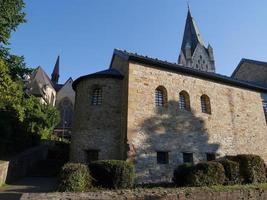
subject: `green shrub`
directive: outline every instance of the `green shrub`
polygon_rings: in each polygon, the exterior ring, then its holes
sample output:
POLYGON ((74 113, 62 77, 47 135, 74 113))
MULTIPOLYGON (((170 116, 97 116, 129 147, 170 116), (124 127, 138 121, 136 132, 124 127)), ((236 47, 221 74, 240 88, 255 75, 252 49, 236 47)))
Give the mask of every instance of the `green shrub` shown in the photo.
POLYGON ((173 179, 174 184, 178 186, 186 186, 189 184, 189 180, 188 179, 190 172, 191 174, 194 167, 194 165, 190 163, 186 163, 181 165, 180 165, 174 170, 173 179))
POLYGON ((229 159, 238 162, 239 164, 240 175, 243 180, 243 183, 261 183, 266 182, 266 178, 264 161, 261 157, 257 155, 247 154, 242 154, 236 156, 226 157, 229 159))
POLYGON ((220 163, 212 161, 208 161, 210 162, 202 162, 195 165, 191 173, 189 173, 188 182, 189 180, 188 185, 191 186, 203 186, 220 185, 224 183, 225 181, 225 175, 223 166, 220 163))
POLYGON ((82 192, 86 191, 91 187, 92 179, 87 165, 80 164, 76 163, 68 163, 63 166, 59 175, 59 191, 64 192, 82 192))
POLYGON ((220 160, 222 161, 217 161, 222 164, 224 168, 226 178, 225 180, 225 184, 228 185, 232 185, 241 183, 241 178, 239 172, 239 163, 234 161, 228 160, 220 160))
POLYGON ((94 185, 99 186, 106 188, 128 188, 132 187, 134 178, 134 169, 133 165, 125 161, 115 160, 103 160, 101 161, 96 161, 90 164, 89 167, 92 174, 92 176, 94 180, 94 185))

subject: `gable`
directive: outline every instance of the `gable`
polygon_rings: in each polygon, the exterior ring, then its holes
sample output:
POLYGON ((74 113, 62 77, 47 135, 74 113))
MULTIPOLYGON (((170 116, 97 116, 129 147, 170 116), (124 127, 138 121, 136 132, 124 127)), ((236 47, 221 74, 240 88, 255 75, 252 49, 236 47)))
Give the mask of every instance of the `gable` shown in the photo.
POLYGON ((267 87, 267 63, 265 62, 257 61, 246 59, 242 59, 239 64, 235 70, 232 75, 232 79, 233 78, 244 81, 250 82, 254 84, 256 84, 260 86, 267 87))
POLYGON ((210 67, 210 59, 208 54, 206 50, 202 45, 198 44, 193 54, 192 59, 192 67, 199 70, 206 71, 211 71, 210 67))

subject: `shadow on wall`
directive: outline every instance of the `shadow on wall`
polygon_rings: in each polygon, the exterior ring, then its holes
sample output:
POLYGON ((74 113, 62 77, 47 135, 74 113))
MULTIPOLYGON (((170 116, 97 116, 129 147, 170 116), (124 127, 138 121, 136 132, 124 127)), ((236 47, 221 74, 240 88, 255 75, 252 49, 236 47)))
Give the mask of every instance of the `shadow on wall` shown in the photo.
POLYGON ((179 164, 183 163, 184 156, 186 153, 188 159, 193 154, 194 163, 196 162, 207 159, 207 154, 216 154, 220 144, 209 144, 209 136, 205 127, 204 120, 199 117, 196 117, 193 111, 188 111, 179 109, 179 105, 177 101, 169 101, 166 107, 155 108, 155 115, 152 117, 144 120, 142 124, 140 124, 136 134, 132 142, 129 154, 136 165, 137 182, 141 183, 154 182, 167 182, 171 181, 174 168, 179 164), (159 163, 165 160, 167 155, 168 162, 164 164, 159 163))

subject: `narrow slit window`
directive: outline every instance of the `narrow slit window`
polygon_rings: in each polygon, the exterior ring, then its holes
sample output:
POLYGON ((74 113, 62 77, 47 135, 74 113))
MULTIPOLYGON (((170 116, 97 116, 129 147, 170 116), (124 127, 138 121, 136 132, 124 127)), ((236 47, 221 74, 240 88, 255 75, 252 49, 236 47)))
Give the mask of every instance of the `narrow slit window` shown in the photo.
POLYGON ((101 105, 102 103, 102 90, 101 88, 97 88, 93 90, 92 95, 92 102, 91 100, 92 105, 101 105))

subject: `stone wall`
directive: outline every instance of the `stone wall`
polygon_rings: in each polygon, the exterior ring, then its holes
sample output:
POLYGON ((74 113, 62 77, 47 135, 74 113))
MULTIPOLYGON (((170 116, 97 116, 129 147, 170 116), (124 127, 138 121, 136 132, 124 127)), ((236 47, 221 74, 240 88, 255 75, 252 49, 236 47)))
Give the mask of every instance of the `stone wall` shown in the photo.
POLYGON ((47 151, 48 147, 44 145, 36 147, 27 150, 16 156, 10 160, 9 161, 8 170, 6 179, 6 183, 10 183, 16 180, 25 176, 34 164, 41 160, 43 160, 45 159, 47 155, 47 151))
POLYGON ((128 155, 133 155, 136 166, 137 180, 138 183, 147 182, 152 182, 171 181, 173 170, 177 165, 183 163, 183 153, 193 153, 195 162, 202 160, 206 160, 206 153, 215 153, 218 157, 222 157, 226 155, 245 154, 258 154, 267 162, 267 129, 262 104, 261 94, 257 92, 210 81, 191 76, 164 70, 149 66, 143 66, 137 63, 129 63, 129 69, 127 137, 130 148, 128 155), (166 88, 168 95, 168 102, 167 106, 160 109, 156 109, 155 104, 155 89, 160 85, 166 88), (179 94, 184 89, 190 96, 190 101, 191 111, 183 111, 178 108, 179 94), (211 106, 211 114, 202 113, 201 109, 200 98, 204 94, 209 95, 211 106), (157 151, 166 151, 169 155, 169 164, 157 164, 157 151))
POLYGON ((56 200, 60 199, 79 200, 107 200, 111 199, 122 200, 180 200, 234 200, 244 200, 242 199, 251 200, 267 200, 267 190, 259 189, 244 189, 240 190, 238 189, 234 189, 230 191, 223 191, 219 192, 209 190, 199 189, 195 191, 175 189, 170 190, 166 189, 156 189, 140 190, 140 189, 133 192, 129 190, 125 191, 106 191, 100 192, 78 193, 26 193, 22 195, 21 200, 36 200, 34 199, 43 200, 56 200))
POLYGON ((90 78, 80 81, 76 89, 75 110, 75 114, 72 134, 71 151, 71 160, 74 162, 87 162, 87 150, 95 150, 99 151, 98 155, 100 159, 122 159, 122 146, 123 148, 121 124, 122 122, 122 98, 121 100, 122 87, 121 80, 110 78, 90 78), (95 86, 102 87, 102 105, 91 105, 92 97, 92 91, 95 86))
POLYGON ((0 159, 0 186, 4 184, 6 181, 6 180, 8 169, 9 162, 7 161, 1 161, 0 159))

